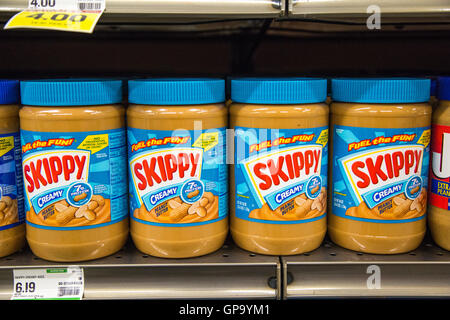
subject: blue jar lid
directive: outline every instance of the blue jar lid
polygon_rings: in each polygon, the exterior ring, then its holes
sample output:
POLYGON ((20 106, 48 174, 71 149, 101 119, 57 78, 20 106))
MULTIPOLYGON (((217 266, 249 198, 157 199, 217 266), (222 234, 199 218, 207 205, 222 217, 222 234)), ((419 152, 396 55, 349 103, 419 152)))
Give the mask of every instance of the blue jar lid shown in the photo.
POLYGON ((21 97, 23 105, 46 106, 73 106, 96 105, 113 104, 122 102, 122 81, 118 80, 78 79, 59 79, 55 80, 29 80, 21 82, 21 97))
POLYGON ((438 98, 441 100, 449 100, 450 102, 450 77, 440 77, 438 80, 438 98))
POLYGON ((335 101, 361 103, 416 103, 429 101, 430 97, 430 89, 431 83, 430 79, 408 78, 367 79, 332 79, 332 99, 335 101))
POLYGON ((201 104, 220 103, 225 101, 225 80, 221 79, 197 78, 158 78, 153 79, 148 79, 130 80, 128 83, 128 99, 130 103, 149 105, 194 105, 201 104))
POLYGON ((327 97, 327 80, 316 78, 241 78, 241 79, 231 79, 231 98, 233 102, 243 103, 266 104, 296 104, 317 103, 325 101, 327 97))
POLYGON ((0 104, 15 104, 19 102, 19 81, 17 80, 4 80, 0 79, 0 104))

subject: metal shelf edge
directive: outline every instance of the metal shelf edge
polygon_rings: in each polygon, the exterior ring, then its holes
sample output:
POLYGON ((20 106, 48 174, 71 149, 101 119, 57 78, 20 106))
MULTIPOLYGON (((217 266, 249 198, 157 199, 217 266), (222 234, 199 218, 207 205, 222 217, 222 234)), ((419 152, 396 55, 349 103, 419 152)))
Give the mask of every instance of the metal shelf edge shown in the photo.
POLYGON ((374 255, 357 253, 336 246, 327 241, 322 247, 306 255, 282 257, 283 278, 285 279, 283 286, 283 298, 288 299, 312 298, 365 297, 450 297, 450 253, 429 243, 424 244, 414 252, 398 255, 374 255))
MULTIPOLYGON (((232 1, 226 0, 215 1, 195 0, 133 0, 129 1, 125 0, 107 0, 105 14, 123 14, 127 15, 131 14, 139 16, 141 15, 188 16, 263 16, 270 16, 274 17, 282 15, 284 6, 284 0, 267 0, 263 1, 253 0, 232 1)), ((14 13, 26 9, 28 4, 26 0, 3 0, 0 6, 0 12, 9 12, 14 13)))
POLYGON ((75 266, 83 268, 85 277, 85 290, 84 299, 241 299, 245 298, 262 299, 279 299, 281 294, 281 269, 279 257, 254 255, 229 244, 215 252, 202 257, 183 259, 166 259, 151 257, 140 252, 129 242, 123 250, 111 256, 91 261, 74 263, 47 262, 34 256, 28 249, 10 256, 0 259, 0 299, 10 299, 13 288, 13 269, 52 268, 75 266))
POLYGON ((402 0, 398 1, 390 0, 382 0, 375 3, 370 0, 342 0, 338 1, 334 0, 290 0, 288 7, 288 16, 302 16, 306 17, 311 16, 325 16, 329 15, 338 16, 368 16, 367 10, 370 6, 377 5, 381 10, 381 15, 411 15, 415 16, 438 15, 450 15, 450 5, 448 1, 444 0, 402 0))

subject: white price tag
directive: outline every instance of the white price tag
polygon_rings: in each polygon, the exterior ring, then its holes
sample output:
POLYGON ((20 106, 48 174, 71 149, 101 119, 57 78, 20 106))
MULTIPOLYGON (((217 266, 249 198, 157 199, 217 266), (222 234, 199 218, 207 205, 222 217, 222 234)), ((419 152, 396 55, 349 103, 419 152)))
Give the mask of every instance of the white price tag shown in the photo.
POLYGON ((83 269, 78 267, 68 267, 66 268, 29 269, 18 269, 13 270, 14 284, 14 290, 11 300, 81 300, 84 292, 84 278, 83 269))
POLYGON ((83 12, 94 11, 103 11, 105 8, 105 0, 28 0, 28 10, 40 10, 63 11, 79 11, 83 12))

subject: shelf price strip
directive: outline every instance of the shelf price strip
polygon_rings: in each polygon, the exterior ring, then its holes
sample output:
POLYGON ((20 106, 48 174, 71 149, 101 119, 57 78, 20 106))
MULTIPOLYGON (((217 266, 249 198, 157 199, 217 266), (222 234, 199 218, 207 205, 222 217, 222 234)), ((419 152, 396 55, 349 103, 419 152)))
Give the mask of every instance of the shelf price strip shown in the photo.
POLYGON ((27 9, 18 13, 7 22, 4 29, 24 28, 57 30, 73 32, 92 33, 100 17, 105 9, 105 0, 29 0, 29 4, 27 9))
POLYGON ((81 300, 84 292, 84 276, 83 269, 78 267, 69 267, 65 268, 28 269, 13 269, 13 275, 14 281, 13 294, 10 300, 81 300))

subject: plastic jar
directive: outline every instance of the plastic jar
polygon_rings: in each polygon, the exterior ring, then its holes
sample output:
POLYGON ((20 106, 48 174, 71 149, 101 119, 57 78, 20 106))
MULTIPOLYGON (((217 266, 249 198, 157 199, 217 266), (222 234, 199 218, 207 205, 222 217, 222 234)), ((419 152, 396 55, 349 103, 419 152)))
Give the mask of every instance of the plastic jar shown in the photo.
POLYGON ((431 150, 432 162, 430 174, 430 189, 429 187, 430 196, 428 217, 429 225, 433 239, 438 245, 447 250, 450 250, 450 153, 450 77, 441 77, 439 81, 438 97, 440 100, 438 107, 434 110, 432 124, 432 141, 431 150))
POLYGON ((328 129, 328 106, 324 103, 327 97, 327 83, 325 79, 291 78, 246 78, 231 80, 233 104, 230 110, 230 120, 235 136, 234 165, 232 169, 231 190, 232 199, 231 234, 236 244, 244 249, 254 252, 271 255, 292 255, 314 250, 321 244, 326 232, 328 129))
POLYGON ((368 253, 383 254, 403 253, 414 249, 421 243, 426 231, 426 214, 430 137, 431 107, 428 103, 430 96, 430 79, 332 79, 331 129, 332 133, 332 186, 330 190, 332 199, 328 225, 329 234, 333 242, 345 248, 368 253))
POLYGON ((25 230, 23 204, 23 182, 21 166, 21 154, 19 130, 19 106, 17 105, 19 101, 19 82, 14 80, 0 80, 0 258, 9 255, 21 249, 25 243, 25 230))
POLYGON ((26 236, 31 249, 36 256, 53 261, 78 261, 94 259, 112 254, 121 249, 126 241, 128 234, 128 209, 126 169, 126 139, 124 109, 120 104, 122 100, 122 81, 106 80, 62 80, 46 81, 22 81, 21 86, 22 102, 24 106, 20 112, 22 147, 22 163, 24 176, 25 204, 27 227, 26 236))
POLYGON ((199 256, 215 251, 222 246, 228 232, 228 174, 226 162, 226 140, 227 114, 224 102, 224 80, 216 79, 144 79, 129 81, 129 99, 130 105, 127 112, 130 195, 131 234, 136 247, 141 251, 150 255, 169 258, 181 258, 199 256))

